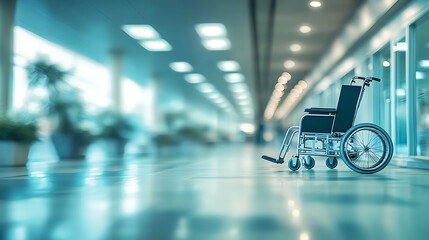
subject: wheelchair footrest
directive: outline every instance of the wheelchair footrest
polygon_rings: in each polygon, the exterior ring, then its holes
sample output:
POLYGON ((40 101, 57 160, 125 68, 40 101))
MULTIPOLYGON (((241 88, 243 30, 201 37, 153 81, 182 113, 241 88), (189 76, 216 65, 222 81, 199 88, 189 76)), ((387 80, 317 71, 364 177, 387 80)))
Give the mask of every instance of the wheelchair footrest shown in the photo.
POLYGON ((275 163, 280 164, 284 163, 283 162, 283 161, 281 162, 274 158, 264 155, 263 154, 262 159, 275 163))

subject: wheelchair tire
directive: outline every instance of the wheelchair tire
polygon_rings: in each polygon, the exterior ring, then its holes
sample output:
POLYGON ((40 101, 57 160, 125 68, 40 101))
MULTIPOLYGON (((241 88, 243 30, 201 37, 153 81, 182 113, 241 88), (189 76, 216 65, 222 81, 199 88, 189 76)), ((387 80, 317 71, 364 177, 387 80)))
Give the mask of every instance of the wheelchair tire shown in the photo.
POLYGON ((314 158, 313 158, 310 156, 305 156, 303 159, 303 164, 306 169, 311 169, 315 166, 315 162, 314 158), (308 165, 307 163, 307 159, 309 163, 308 165))
POLYGON ((293 171, 295 171, 299 169, 301 165, 301 163, 298 157, 296 165, 293 164, 294 158, 291 158, 288 162, 288 167, 293 171))
POLYGON ((349 129, 341 139, 340 148, 340 155, 346 165, 351 169, 359 173, 366 174, 372 174, 380 171, 386 167, 391 160, 393 153, 393 144, 391 138, 384 129, 374 124, 365 123, 363 124, 359 124, 349 129))
POLYGON ((338 161, 336 157, 333 157, 333 163, 331 164, 329 160, 331 157, 328 157, 325 162, 325 163, 328 168, 333 169, 337 167, 338 163, 338 161))

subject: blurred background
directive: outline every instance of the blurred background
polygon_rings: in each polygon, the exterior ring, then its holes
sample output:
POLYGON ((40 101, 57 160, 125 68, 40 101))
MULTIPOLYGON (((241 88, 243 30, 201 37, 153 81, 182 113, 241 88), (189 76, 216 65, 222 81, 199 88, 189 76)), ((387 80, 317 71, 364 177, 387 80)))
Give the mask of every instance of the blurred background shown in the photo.
MULTIPOLYGON (((160 182, 185 176, 202 177, 194 174, 217 169, 216 174, 229 173, 234 176, 232 169, 239 169, 237 174, 245 175, 261 166, 258 162, 262 153, 276 155, 286 129, 298 124, 306 107, 336 107, 341 84, 348 84, 352 76, 373 76, 381 78, 381 83, 373 83, 365 94, 355 123, 372 122, 384 128, 394 140, 395 159, 406 165, 401 159, 429 161, 429 2, 425 0, 178 0, 1 0, 0 99, 0 175, 10 178, 0 184, 4 209, 11 209, 9 200, 24 199, 39 194, 49 202, 57 192, 51 186, 62 186, 69 190, 87 186, 105 186, 117 183, 131 184, 125 176, 146 177, 157 172, 182 166, 181 171, 159 178, 160 182), (212 161, 205 168, 201 161, 212 161), (39 188, 49 191, 40 193, 39 188)), ((0 223, 5 228, 6 239, 27 239, 31 232, 50 232, 11 224, 13 217, 5 217, 0 223)), ((83 238, 103 238, 122 239, 126 237, 147 236, 151 239, 172 238, 156 231, 141 235, 125 230, 105 235, 82 234, 83 238)), ((175 215, 163 215, 159 213, 148 213, 163 225, 170 219, 184 231, 191 222, 175 215)), ((261 232, 270 229, 273 219, 261 217, 243 228, 261 227, 261 232)), ((210 235, 218 239, 230 239, 238 236, 248 240, 250 235, 239 235, 241 226, 226 230, 226 235, 210 235)), ((133 213, 145 204, 126 200, 133 207, 124 209, 133 213)), ((244 185, 234 182, 223 194, 229 195, 244 185)), ((72 235, 36 235, 42 239, 63 239, 72 235)), ((284 206, 299 216, 293 207, 298 200, 285 200, 284 206)), ((310 239, 312 231, 296 233, 296 239, 310 239)), ((236 204, 247 200, 243 196, 223 209, 236 209, 236 204)), ((200 220, 203 228, 217 223, 216 219, 200 220)), ((104 212, 114 196, 111 200, 100 202, 104 212)), ((83 213, 85 208, 73 202, 72 206, 83 213)), ((270 237, 284 236, 281 228, 270 237)), ((182 195, 170 195, 180 199, 171 203, 180 205, 182 195)), ((180 232, 173 236, 187 238, 185 233, 180 232)), ((267 201, 274 201, 278 188, 267 201)), ((203 232, 194 239, 208 238, 203 232)), ((167 181, 159 189, 174 184, 167 181)), ((69 218, 60 214, 52 219, 69 218)), ((206 188, 218 189, 214 183, 206 188)), ((69 226, 81 226, 76 222, 69 226)))
POLYGON ((33 120, 41 139, 30 153, 30 160, 45 161, 49 155, 57 155, 61 158, 76 158, 90 155, 90 146, 94 143, 113 144, 120 153, 153 153, 164 146, 194 144, 212 145, 227 142, 278 143, 286 127, 298 124, 303 109, 308 106, 335 107, 341 84, 345 84, 355 75, 376 76, 384 80, 379 84, 374 84, 366 94, 356 122, 374 122, 385 128, 394 138, 397 153, 408 156, 427 156, 429 119, 427 93, 428 25, 423 4, 418 1, 414 5, 406 1, 304 1, 124 1, 20 1, 2 2, 2 91, 1 112, 10 116, 10 120, 33 120), (63 141, 80 142, 78 144, 59 144, 63 141), (66 145, 81 149, 66 149, 66 145))

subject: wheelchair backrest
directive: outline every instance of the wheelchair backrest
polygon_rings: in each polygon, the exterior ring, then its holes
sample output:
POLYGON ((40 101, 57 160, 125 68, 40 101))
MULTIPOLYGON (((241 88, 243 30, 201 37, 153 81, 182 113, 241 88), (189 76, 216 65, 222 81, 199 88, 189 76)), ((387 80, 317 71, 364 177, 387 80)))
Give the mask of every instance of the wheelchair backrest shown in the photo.
POLYGON ((332 129, 332 132, 345 132, 353 126, 353 122, 356 114, 360 95, 362 87, 358 86, 342 85, 338 103, 337 107, 337 111, 332 129))

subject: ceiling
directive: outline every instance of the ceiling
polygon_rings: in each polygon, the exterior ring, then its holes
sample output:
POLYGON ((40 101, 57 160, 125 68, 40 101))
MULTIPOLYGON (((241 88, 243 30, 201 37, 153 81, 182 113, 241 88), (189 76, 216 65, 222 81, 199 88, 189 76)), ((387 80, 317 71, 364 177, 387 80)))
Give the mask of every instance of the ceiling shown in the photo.
POLYGON ((274 88, 278 78, 285 69, 282 65, 286 59, 293 59, 297 65, 289 71, 293 77, 289 84, 293 84, 305 77, 318 61, 325 50, 347 20, 360 4, 362 0, 321 0, 322 6, 316 9, 309 6, 309 1, 281 0, 190 0, 183 1, 171 0, 72 0, 65 1, 50 0, 18 0, 17 24, 52 41, 85 55, 103 64, 109 64, 111 50, 120 50, 124 52, 124 71, 130 78, 142 83, 153 76, 180 83, 183 89, 192 86, 183 80, 183 74, 172 71, 168 65, 174 61, 187 61, 193 66, 195 71, 202 74, 225 96, 234 104, 234 100, 223 78, 223 74, 216 66, 217 62, 223 60, 234 60, 240 63, 242 72, 245 76, 250 89, 257 117, 261 116, 274 88), (172 52, 148 52, 121 30, 121 26, 127 24, 150 24, 174 47, 172 52), (203 47, 194 27, 197 23, 222 23, 226 26, 232 49, 225 51, 208 51, 203 47), (301 24, 311 25, 312 31, 303 35, 298 29, 301 24), (289 48, 294 42, 302 45, 302 51, 293 54, 289 48))

